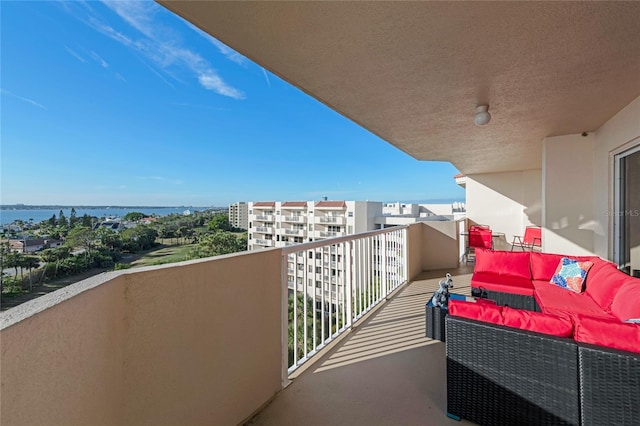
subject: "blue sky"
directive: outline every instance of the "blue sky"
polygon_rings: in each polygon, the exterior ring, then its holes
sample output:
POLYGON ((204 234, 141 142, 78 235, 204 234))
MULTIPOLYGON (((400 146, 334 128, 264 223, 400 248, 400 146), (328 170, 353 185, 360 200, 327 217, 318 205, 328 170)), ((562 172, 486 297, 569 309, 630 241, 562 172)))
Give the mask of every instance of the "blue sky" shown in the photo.
POLYGON ((153 2, 53 2, 4 1, 0 4, 1 22, 1 204, 165 205, 222 206, 234 201, 335 199, 385 201, 464 200, 464 191, 452 180, 457 171, 450 163, 417 161, 245 58, 153 2))

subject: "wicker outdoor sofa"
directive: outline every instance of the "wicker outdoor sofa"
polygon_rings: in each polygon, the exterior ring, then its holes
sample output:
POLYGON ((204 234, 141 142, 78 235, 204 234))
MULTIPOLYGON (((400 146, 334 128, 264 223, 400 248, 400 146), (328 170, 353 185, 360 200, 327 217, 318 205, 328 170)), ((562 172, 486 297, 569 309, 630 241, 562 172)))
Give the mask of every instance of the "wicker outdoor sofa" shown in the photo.
POLYGON ((573 259, 594 263, 585 280, 584 291, 576 293, 549 283, 559 261, 566 256, 536 253, 478 252, 472 286, 483 296, 495 299, 498 305, 451 300, 446 320, 447 384, 447 410, 450 417, 467 419, 482 425, 640 425, 640 324, 629 323, 625 320, 640 318, 640 280, 622 273, 611 263, 595 257, 573 259), (529 278, 532 288, 531 295, 521 294, 526 292, 525 259, 529 266, 529 278), (516 293, 509 293, 509 278, 515 278, 516 293), (491 286, 489 273, 492 269, 496 275, 497 286, 491 286))

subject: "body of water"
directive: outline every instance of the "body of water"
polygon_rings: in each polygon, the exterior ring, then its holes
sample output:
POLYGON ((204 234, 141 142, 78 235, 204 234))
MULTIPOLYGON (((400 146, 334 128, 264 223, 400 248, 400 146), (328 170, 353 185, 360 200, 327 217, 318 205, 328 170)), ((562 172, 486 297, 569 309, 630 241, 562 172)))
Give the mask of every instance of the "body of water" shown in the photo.
MULTIPOLYGON (((141 212, 148 215, 154 214, 158 216, 164 216, 175 213, 182 214, 186 209, 192 212, 205 210, 207 208, 179 207, 164 208, 160 207, 136 208, 114 208, 100 207, 98 208, 76 208, 76 216, 81 217, 85 214, 99 218, 104 217, 123 217, 130 212, 141 212)), ((48 219, 54 215, 59 216, 60 208, 55 209, 4 209, 0 210, 0 224, 4 225, 9 224, 16 220, 21 220, 27 223, 31 218, 35 224, 48 219)), ((67 219, 71 216, 71 208, 63 208, 62 210, 67 219)))

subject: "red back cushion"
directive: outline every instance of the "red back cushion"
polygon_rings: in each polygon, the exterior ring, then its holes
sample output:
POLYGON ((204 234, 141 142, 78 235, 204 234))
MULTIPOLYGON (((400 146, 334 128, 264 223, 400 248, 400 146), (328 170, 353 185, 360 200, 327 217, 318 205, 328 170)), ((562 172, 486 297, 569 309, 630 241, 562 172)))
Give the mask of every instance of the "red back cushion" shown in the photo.
POLYGON ((571 337, 573 333, 573 325, 569 317, 561 317, 554 315, 535 312, 511 308, 506 306, 502 308, 503 325, 510 327, 532 331, 560 337, 571 337))
POLYGON ((571 256, 558 254, 546 253, 532 252, 530 258, 532 279, 535 280, 546 281, 550 281, 556 270, 562 258, 565 257, 582 261, 591 261, 595 263, 597 259, 601 259, 594 256, 571 256))
POLYGON ((622 285, 628 280, 629 276, 618 270, 616 266, 612 263, 603 261, 602 263, 596 263, 587 276, 586 281, 586 287, 585 291, 604 311, 609 311, 615 295, 622 285))
POLYGON ((458 300, 450 300, 448 306, 449 314, 466 318, 497 324, 501 324, 501 313, 502 307, 494 304, 481 303, 477 303, 458 300))
POLYGON ((640 324, 624 323, 612 320, 600 319, 585 316, 575 315, 576 327, 574 337, 576 341, 586 343, 609 347, 622 350, 640 353, 640 324))
POLYGON ((476 262, 474 272, 489 273, 520 278, 531 279, 531 275, 529 263, 531 252, 519 252, 499 251, 476 249, 476 262))
POLYGON ((562 337, 570 337, 573 333, 573 325, 571 321, 568 317, 564 317, 522 310, 482 303, 478 303, 456 300, 449 300, 449 314, 470 319, 526 330, 562 337))
POLYGON ((622 321, 633 319, 640 321, 640 279, 631 277, 629 277, 624 284, 620 287, 615 296, 611 305, 611 313, 622 321))

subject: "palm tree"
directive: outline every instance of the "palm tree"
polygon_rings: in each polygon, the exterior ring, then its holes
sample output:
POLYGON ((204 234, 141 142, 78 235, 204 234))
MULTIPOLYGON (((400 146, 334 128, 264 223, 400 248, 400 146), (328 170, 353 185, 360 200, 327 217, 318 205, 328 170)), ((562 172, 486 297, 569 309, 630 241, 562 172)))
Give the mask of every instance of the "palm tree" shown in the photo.
POLYGON ((23 259, 23 264, 22 266, 27 268, 28 270, 29 284, 29 291, 32 291, 33 286, 32 283, 32 275, 31 273, 33 268, 37 268, 38 267, 40 263, 37 257, 31 256, 24 256, 23 259))

